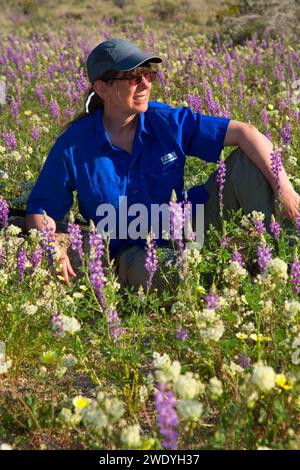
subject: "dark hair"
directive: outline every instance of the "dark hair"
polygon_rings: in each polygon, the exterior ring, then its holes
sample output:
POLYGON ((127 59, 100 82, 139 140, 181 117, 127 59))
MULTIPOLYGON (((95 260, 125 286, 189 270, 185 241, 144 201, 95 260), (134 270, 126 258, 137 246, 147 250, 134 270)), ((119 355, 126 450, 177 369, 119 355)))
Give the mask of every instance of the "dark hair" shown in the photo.
MULTIPOLYGON (((62 127, 61 133, 63 133, 70 125, 79 120, 83 118, 88 116, 94 112, 100 107, 103 107, 104 103, 101 97, 100 97, 95 93, 92 97, 89 104, 89 112, 87 113, 85 109, 78 114, 69 122, 62 127)), ((100 77, 98 79, 110 84, 112 84, 114 80, 120 72, 113 70, 109 70, 100 77)), ((142 70, 146 67, 146 68, 151 67, 151 62, 146 62, 140 66, 135 69, 142 70)), ((94 91, 93 87, 90 87, 86 95, 85 104, 90 94, 94 91)))
MULTIPOLYGON (((75 116, 73 119, 63 126, 61 133, 63 133, 70 125, 79 120, 90 115, 90 114, 94 112, 100 107, 104 105, 102 98, 101 99, 95 92, 90 101, 88 109, 90 110, 87 114, 86 109, 75 116)), ((107 83, 112 84, 115 78, 119 75, 119 71, 109 70, 102 75, 99 79, 107 83)), ((93 87, 90 87, 86 95, 84 103, 86 102, 90 94, 94 91, 93 87)))

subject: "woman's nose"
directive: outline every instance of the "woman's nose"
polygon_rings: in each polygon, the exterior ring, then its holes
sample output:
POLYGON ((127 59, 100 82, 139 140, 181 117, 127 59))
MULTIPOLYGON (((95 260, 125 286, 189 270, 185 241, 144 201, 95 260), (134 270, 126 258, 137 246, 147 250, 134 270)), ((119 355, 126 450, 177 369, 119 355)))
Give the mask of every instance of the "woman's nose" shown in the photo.
POLYGON ((142 78, 141 83, 140 81, 139 87, 143 87, 141 88, 144 89, 151 87, 151 83, 147 80, 145 76, 140 77, 142 78))

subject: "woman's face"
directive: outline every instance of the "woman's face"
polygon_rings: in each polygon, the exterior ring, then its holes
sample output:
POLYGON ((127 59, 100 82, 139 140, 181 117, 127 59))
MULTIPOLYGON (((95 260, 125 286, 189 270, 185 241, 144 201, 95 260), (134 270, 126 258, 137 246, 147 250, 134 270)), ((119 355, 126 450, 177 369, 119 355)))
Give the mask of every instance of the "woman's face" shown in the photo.
MULTIPOLYGON (((98 80, 95 85, 98 81, 99 93, 94 85, 95 91, 103 98, 105 107, 110 111, 125 114, 135 114, 147 111, 149 98, 150 98, 151 83, 143 76, 139 84, 130 84, 128 79, 120 80, 116 80, 111 84, 98 80)), ((151 71, 151 67, 139 67, 129 72, 120 72, 117 77, 118 78, 140 76, 151 71)))

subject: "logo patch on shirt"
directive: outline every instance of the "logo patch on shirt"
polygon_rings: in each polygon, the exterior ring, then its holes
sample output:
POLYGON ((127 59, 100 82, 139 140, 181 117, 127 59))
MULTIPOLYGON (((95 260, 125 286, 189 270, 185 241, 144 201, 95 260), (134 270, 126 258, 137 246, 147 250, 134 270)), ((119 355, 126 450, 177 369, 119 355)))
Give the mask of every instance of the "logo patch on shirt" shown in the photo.
POLYGON ((172 152, 167 154, 161 157, 161 160, 164 165, 173 161, 177 159, 178 158, 175 152, 175 151, 172 152))

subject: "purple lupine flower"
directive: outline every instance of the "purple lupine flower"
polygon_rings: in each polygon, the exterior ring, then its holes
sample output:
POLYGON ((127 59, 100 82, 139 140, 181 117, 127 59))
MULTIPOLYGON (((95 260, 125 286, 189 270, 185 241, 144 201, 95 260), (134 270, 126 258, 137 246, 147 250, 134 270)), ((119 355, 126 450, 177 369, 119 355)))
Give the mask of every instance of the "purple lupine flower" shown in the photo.
POLYGON ((292 129, 290 121, 286 121, 284 125, 284 127, 281 131, 281 137, 284 143, 287 144, 288 144, 292 142, 292 129))
POLYGON ((71 222, 68 222, 67 232, 68 232, 71 243, 72 249, 76 252, 77 252, 79 256, 82 263, 84 263, 83 238, 80 227, 79 225, 71 222))
POLYGON ((223 191, 225 182, 226 172, 226 168, 225 161, 221 158, 218 165, 216 180, 219 190, 219 198, 220 216, 223 217, 223 191))
POLYGON ((279 174, 282 169, 281 150, 279 149, 275 149, 277 150, 272 151, 270 155, 271 161, 271 166, 275 181, 276 181, 278 188, 279 186, 279 174))
POLYGON ((277 238, 281 237, 280 236, 280 229, 281 231, 280 223, 278 221, 277 222, 273 216, 271 223, 270 224, 270 230, 273 235, 277 238))
POLYGON ((148 273, 147 286, 147 291, 151 288, 153 280, 154 273, 157 271, 158 265, 158 259, 156 249, 156 243, 154 237, 154 236, 151 231, 150 238, 147 244, 147 251, 145 263, 145 267, 148 273))
POLYGON ((238 362, 241 367, 246 368, 251 368, 251 357, 243 354, 239 354, 238 358, 238 362))
POLYGON ((300 291, 300 261, 296 258, 295 258, 292 263, 291 268, 291 280, 294 292, 296 292, 298 295, 300 291))
POLYGON ((54 270, 55 268, 55 259, 56 251, 54 233, 54 228, 50 227, 45 227, 45 228, 41 230, 42 238, 41 242, 40 243, 42 250, 45 251, 49 264, 50 268, 54 270))
POLYGON ((7 228, 8 224, 9 206, 6 200, 5 199, 0 197, 0 224, 1 224, 5 227, 3 228, 7 228))
POLYGON ((220 238, 219 242, 221 247, 225 248, 228 248, 230 245, 231 238, 224 234, 220 237, 220 238))
POLYGON ((32 253, 32 255, 30 261, 32 268, 30 269, 30 273, 32 274, 40 263, 41 263, 43 257, 43 253, 41 249, 35 249, 32 253))
POLYGON ((296 227, 298 235, 300 235, 300 216, 297 216, 296 219, 296 227))
POLYGON ((184 227, 184 231, 185 239, 187 240, 194 241, 196 238, 196 234, 193 230, 192 225, 192 205, 190 201, 187 200, 183 202, 183 211, 184 227))
POLYGON ((157 420, 157 424, 160 430, 160 433, 165 437, 161 444, 167 449, 173 450, 177 450, 178 446, 178 440, 179 434, 178 430, 179 420, 177 412, 175 407, 177 402, 174 394, 172 390, 168 389, 165 384, 159 384, 157 392, 155 394, 155 407, 158 413, 157 420))
POLYGON ((89 234, 90 256, 90 261, 88 265, 89 271, 89 277, 91 284, 94 288, 95 294, 102 308, 105 309, 106 305, 104 294, 104 284, 105 280, 102 259, 104 252, 104 244, 100 233, 91 233, 89 234))
POLYGON ((237 251, 234 251, 231 257, 231 260, 236 262, 242 267, 246 266, 245 265, 245 264, 243 260, 242 256, 240 252, 236 250, 237 251))
POLYGON ((186 341, 184 340, 188 339, 188 335, 186 331, 186 329, 182 328, 177 328, 176 331, 176 335, 177 339, 181 340, 182 341, 186 341))
POLYGON ((267 130, 268 126, 268 120, 269 122, 267 110, 265 109, 264 108, 261 112, 261 116, 263 125, 264 125, 264 129, 267 130))
POLYGON ((109 327, 111 335, 116 339, 121 335, 125 333, 124 332, 123 328, 119 328, 121 321, 116 310, 112 308, 105 308, 105 313, 107 317, 109 327))
POLYGON ((34 141, 38 141, 40 138, 40 129, 38 128, 33 128, 31 131, 31 136, 34 141))
POLYGON ((37 84, 34 91, 34 94, 38 97, 40 104, 45 105, 47 101, 47 99, 43 93, 44 89, 43 85, 39 84, 37 84))
POLYGON ((59 105, 58 104, 56 100, 52 99, 50 102, 50 112, 51 116, 55 118, 58 121, 60 113, 59 105))
POLYGON ((258 264, 260 268, 261 272, 264 272, 268 262, 272 259, 271 250, 268 246, 262 243, 260 244, 259 245, 257 250, 258 260, 258 264))
POLYGON ((177 202, 173 200, 172 199, 169 203, 170 217, 170 237, 172 241, 175 241, 182 240, 183 236, 184 220, 184 215, 182 206, 182 202, 177 202))
POLYGON ((259 235, 264 235, 262 234, 266 233, 266 231, 265 226, 263 221, 259 219, 254 219, 254 222, 256 230, 259 235))
POLYGON ((19 105, 17 101, 16 100, 12 100, 11 103, 11 111, 12 115, 16 120, 19 114, 19 105))
POLYGON ((25 249, 21 249, 18 253, 17 258, 17 266, 19 274, 19 283, 21 283, 23 281, 25 269, 26 269, 26 264, 28 263, 28 259, 27 254, 25 249))
POLYGON ((50 319, 50 323, 52 326, 52 331, 53 331, 55 336, 62 336, 64 333, 64 323, 60 313, 56 310, 55 310, 51 316, 50 319))
POLYGON ((69 119, 71 119, 74 115, 75 112, 73 107, 67 107, 65 110, 65 116, 69 119))
POLYGON ((3 141, 6 148, 11 150, 15 150, 17 146, 17 143, 15 135, 13 131, 4 131, 2 135, 3 141))
POLYGON ((220 309, 219 301, 220 299, 219 295, 213 292, 209 292, 211 293, 206 294, 205 298, 206 302, 206 306, 204 306, 208 309, 220 309))
POLYGON ((79 93, 81 93, 87 91, 88 87, 88 82, 86 78, 83 74, 84 73, 80 73, 80 74, 75 83, 76 88, 79 93))
POLYGON ((4 249, 0 248, 0 268, 4 263, 5 253, 4 249))

